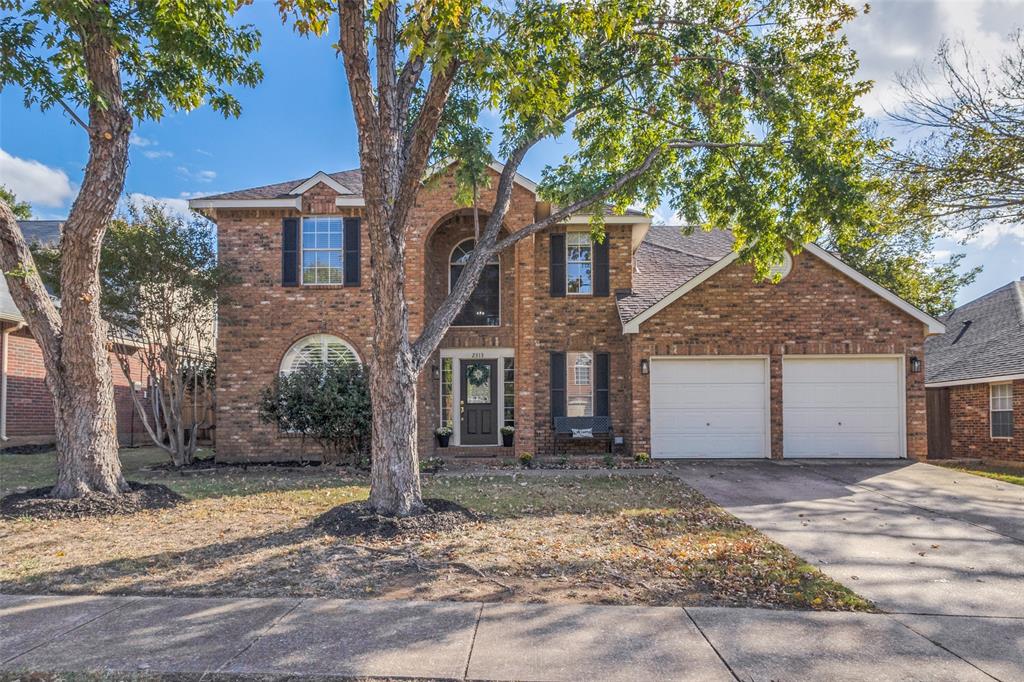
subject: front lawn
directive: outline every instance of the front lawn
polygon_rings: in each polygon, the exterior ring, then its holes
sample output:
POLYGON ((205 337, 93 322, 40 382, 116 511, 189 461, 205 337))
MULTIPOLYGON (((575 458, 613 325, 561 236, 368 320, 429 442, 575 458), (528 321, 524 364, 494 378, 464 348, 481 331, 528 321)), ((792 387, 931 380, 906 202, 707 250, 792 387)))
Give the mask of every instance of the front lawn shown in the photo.
POLYGON ((929 462, 947 468, 993 479, 1012 484, 1024 486, 1024 468, 1008 466, 1000 466, 981 464, 974 464, 968 465, 957 463, 945 463, 934 460, 929 462))
MULTIPOLYGON (((467 476, 432 476, 424 479, 424 496, 454 501, 484 515, 469 525, 395 538, 337 537, 314 520, 336 506, 365 499, 369 491, 365 477, 347 475, 334 467, 233 467, 186 474, 148 469, 164 457, 152 449, 121 453, 128 479, 167 485, 189 500, 178 507, 119 516, 51 521, 24 518, 0 520, 0 592, 92 592, 221 596, 310 596, 669 605, 719 605, 868 610, 871 605, 670 476, 578 475, 527 476, 501 472, 467 476)), ((0 494, 50 482, 54 456, 50 455, 0 455, 0 494)))

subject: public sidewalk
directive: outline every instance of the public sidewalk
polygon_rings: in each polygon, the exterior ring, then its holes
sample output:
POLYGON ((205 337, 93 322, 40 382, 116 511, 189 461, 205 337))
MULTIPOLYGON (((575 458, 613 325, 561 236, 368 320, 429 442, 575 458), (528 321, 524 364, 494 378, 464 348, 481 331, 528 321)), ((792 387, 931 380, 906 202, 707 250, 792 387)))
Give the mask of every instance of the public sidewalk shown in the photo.
POLYGON ((748 609, 502 604, 447 602, 77 596, 0 596, 0 671, 107 671, 126 673, 217 673, 348 678, 420 678, 450 680, 957 680, 1024 680, 1024 619, 1004 618, 930 617, 870 614, 801 612, 748 609), (963 637, 976 638, 969 655, 956 652, 963 637))

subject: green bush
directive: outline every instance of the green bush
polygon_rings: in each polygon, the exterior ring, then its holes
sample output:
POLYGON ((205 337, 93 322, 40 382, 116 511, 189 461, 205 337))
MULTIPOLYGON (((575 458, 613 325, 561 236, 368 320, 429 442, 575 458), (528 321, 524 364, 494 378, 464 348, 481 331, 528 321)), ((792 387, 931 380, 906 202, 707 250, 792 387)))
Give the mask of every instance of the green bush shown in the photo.
POLYGON ((332 364, 308 363, 293 373, 278 376, 263 394, 259 409, 259 417, 265 422, 275 424, 283 433, 296 435, 313 440, 324 448, 326 462, 360 465, 368 462, 371 439, 372 419, 370 396, 366 373, 361 365, 340 363, 332 364))
POLYGON ((634 456, 635 462, 639 464, 648 464, 652 461, 649 453, 645 452, 637 452, 634 456))

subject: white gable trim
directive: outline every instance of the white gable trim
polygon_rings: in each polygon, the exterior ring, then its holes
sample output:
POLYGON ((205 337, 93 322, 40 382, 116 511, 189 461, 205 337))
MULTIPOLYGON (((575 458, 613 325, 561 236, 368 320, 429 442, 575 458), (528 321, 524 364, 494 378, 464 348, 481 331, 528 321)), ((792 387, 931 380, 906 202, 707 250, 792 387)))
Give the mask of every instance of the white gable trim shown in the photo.
MULTIPOLYGON (((515 182, 532 193, 536 195, 538 187, 536 183, 517 172, 516 171, 514 178, 515 182)), ((504 164, 497 161, 493 161, 487 165, 490 168, 500 175, 504 169, 504 164)))
POLYGON ((322 171, 319 171, 314 175, 294 188, 288 193, 294 195, 301 195, 316 185, 322 182, 340 194, 349 195, 355 194, 353 191, 338 182, 329 175, 322 171))
POLYGON ((627 334, 639 333, 640 324, 649 319, 678 299, 738 259, 738 252, 733 251, 663 298, 623 325, 623 332, 627 334))
MULTIPOLYGON (((941 334, 946 332, 945 325, 939 321, 868 278, 825 250, 811 242, 804 246, 805 251, 817 257, 840 272, 885 300, 926 325, 929 334, 941 334)), ((711 266, 623 325, 623 333, 638 333, 641 324, 739 258, 739 254, 735 250, 711 266)))
MULTIPOLYGON (((653 219, 648 216, 624 215, 606 215, 603 219, 604 224, 612 224, 649 225, 653 219)), ((579 213, 570 216, 559 224, 576 225, 589 225, 592 219, 592 214, 579 213)))
POLYGON ((301 197, 294 198, 262 199, 191 199, 188 203, 189 208, 194 210, 224 208, 288 208, 301 209, 301 197))
POLYGON ((1007 375, 986 377, 980 377, 962 380, 938 382, 926 382, 926 388, 936 388, 977 384, 983 384, 1009 382, 1024 379, 1024 374, 1007 375))

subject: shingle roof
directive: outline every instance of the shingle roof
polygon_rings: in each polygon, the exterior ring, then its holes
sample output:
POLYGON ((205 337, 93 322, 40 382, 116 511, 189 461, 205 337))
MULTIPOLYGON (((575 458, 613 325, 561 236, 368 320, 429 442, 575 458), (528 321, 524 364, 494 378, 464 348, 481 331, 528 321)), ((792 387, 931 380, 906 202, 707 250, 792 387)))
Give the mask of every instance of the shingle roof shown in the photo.
POLYGON ((1024 374, 1024 281, 1014 281, 958 308, 943 318, 947 328, 946 334, 929 337, 926 341, 926 383, 965 381, 990 377, 1024 374))
MULTIPOLYGON (((206 200, 211 199, 266 199, 287 198, 291 190, 305 182, 308 178, 294 180, 202 197, 200 199, 206 200)), ((352 169, 326 174, 358 196, 362 192, 362 176, 359 169, 352 169)))
POLYGON ((705 231, 698 228, 687 234, 688 228, 681 226, 651 225, 645 238, 636 251, 632 291, 617 293, 617 302, 620 319, 623 324, 635 317, 732 252, 733 240, 732 233, 723 230, 705 231))

